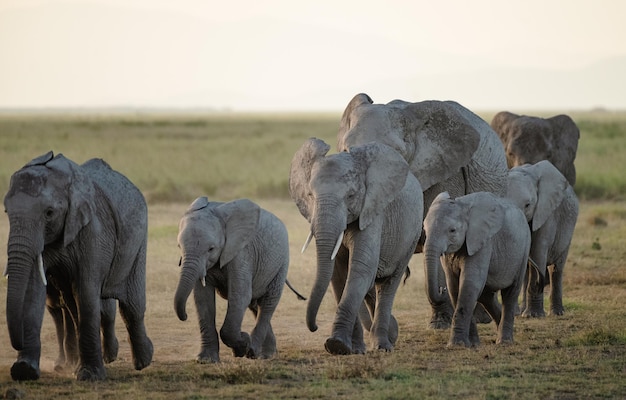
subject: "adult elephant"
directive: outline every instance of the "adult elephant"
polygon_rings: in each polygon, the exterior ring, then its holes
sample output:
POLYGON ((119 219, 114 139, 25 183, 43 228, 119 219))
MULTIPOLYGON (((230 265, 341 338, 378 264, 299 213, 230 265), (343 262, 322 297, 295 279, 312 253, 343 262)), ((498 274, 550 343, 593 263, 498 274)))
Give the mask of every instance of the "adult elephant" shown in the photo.
POLYGON ((420 236, 423 216, 422 191, 418 181, 409 171, 407 162, 388 146, 377 143, 351 147, 350 151, 325 156, 331 147, 320 139, 309 139, 293 156, 290 173, 290 193, 300 212, 311 224, 309 239, 315 236, 317 256, 317 273, 307 308, 307 325, 310 331, 317 331, 316 317, 322 300, 331 282, 338 305, 331 334, 324 346, 330 354, 364 353, 366 348, 358 313, 366 297, 376 302, 368 302, 373 324, 369 327, 372 348, 391 352, 397 337, 397 323, 391 312, 396 292, 420 236))
POLYGON ((574 165, 580 134, 578 127, 569 116, 562 114, 547 118, 515 114, 507 111, 503 111, 496 114, 491 121, 491 126, 499 136, 504 146, 509 168, 529 164, 535 164, 543 160, 549 160, 566 178, 573 187, 576 181, 576 170, 574 165))
POLYGON ((98 380, 106 377, 100 340, 101 312, 102 299, 118 299, 121 314, 128 330, 135 368, 139 370, 150 364, 154 348, 146 333, 144 323, 145 301, 145 272, 147 229, 147 207, 141 192, 126 178, 100 159, 93 159, 80 166, 60 154, 55 156, 50 152, 31 161, 11 177, 10 187, 4 202, 10 225, 8 248, 7 324, 12 345, 18 352, 17 360, 10 369, 13 380, 34 380, 40 377, 39 361, 41 352, 40 333, 46 301, 46 287, 48 279, 62 283, 57 289, 63 291, 63 299, 75 304, 77 310, 79 338, 78 342, 80 361, 76 373, 77 380, 98 380))
MULTIPOLYGON (((447 191, 452 198, 479 191, 487 191, 501 196, 506 193, 507 165, 502 145, 497 135, 486 122, 465 107, 453 101, 426 101, 411 103, 397 99, 387 104, 375 104, 367 94, 360 93, 352 99, 344 111, 339 128, 337 150, 346 151, 349 147, 374 141, 385 144, 398 152, 408 162, 411 171, 419 181, 423 190, 425 216, 431 203, 439 193, 447 191)), ((432 303, 432 316, 430 324, 432 328, 441 329, 449 327, 453 311, 450 301, 445 297, 441 303, 432 303)), ((426 237, 423 233, 415 252, 421 252, 426 237)), ((442 272, 440 286, 445 287, 442 272)))

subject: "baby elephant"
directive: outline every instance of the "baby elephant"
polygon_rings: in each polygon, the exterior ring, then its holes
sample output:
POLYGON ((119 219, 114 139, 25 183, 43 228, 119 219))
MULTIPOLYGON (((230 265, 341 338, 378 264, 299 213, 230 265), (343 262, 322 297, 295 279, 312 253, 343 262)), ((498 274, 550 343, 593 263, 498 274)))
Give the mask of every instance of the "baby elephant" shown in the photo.
POLYGON ((444 191, 435 198, 425 218, 424 225, 426 236, 424 252, 428 296, 431 302, 440 303, 446 289, 438 286, 439 263, 442 259, 450 298, 455 309, 453 317, 451 335, 448 346, 460 345, 470 347, 480 344, 473 312, 478 302, 482 304, 498 326, 497 343, 513 343, 513 327, 517 301, 526 269, 531 239, 526 219, 520 209, 508 200, 487 192, 479 192, 452 199, 444 191), (502 309, 498 303, 497 291, 501 291, 502 309))
POLYGON ((182 269, 179 283, 175 296, 175 309, 180 320, 187 320, 186 301, 193 288, 201 335, 201 350, 197 358, 199 362, 219 362, 219 343, 215 322, 215 292, 229 301, 224 323, 220 331, 221 340, 231 349, 236 357, 269 358, 276 354, 276 342, 270 321, 280 299, 286 279, 289 261, 289 250, 288 235, 284 224, 275 216, 246 198, 226 203, 211 202, 205 197, 199 197, 190 206, 180 221, 178 243, 181 250, 181 261, 182 269), (246 307, 255 314, 256 324, 250 336, 240 330, 246 307))
POLYGON ((579 203, 574 191, 563 174, 550 161, 544 160, 533 165, 527 164, 512 168, 509 173, 507 196, 524 212, 532 230, 532 242, 529 256, 533 268, 529 268, 528 279, 523 298, 522 315, 526 317, 540 317, 545 316, 543 301, 543 287, 550 282, 550 314, 561 316, 564 312, 562 301, 562 277, 578 215, 579 203), (549 265, 554 265, 549 271, 549 276, 546 280, 546 270, 549 265))

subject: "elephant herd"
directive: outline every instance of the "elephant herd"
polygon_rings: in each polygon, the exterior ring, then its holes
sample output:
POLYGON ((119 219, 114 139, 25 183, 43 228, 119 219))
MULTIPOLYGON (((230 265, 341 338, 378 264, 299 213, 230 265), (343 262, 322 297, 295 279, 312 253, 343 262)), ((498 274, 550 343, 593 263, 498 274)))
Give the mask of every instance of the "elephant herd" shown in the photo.
MULTIPOLYGON (((431 328, 452 328, 448 345, 474 346, 479 344, 476 322, 495 321, 498 329, 497 343, 512 343, 515 313, 531 317, 544 316, 543 288, 550 283, 550 314, 562 315, 562 275, 578 213, 574 162, 580 131, 569 117, 562 115, 546 119, 500 112, 490 125, 456 101, 393 102, 376 105, 367 94, 357 94, 349 103, 341 118, 335 154, 323 140, 310 138, 293 154, 288 190, 300 213, 310 223, 310 233, 302 251, 315 238, 318 267, 306 310, 306 325, 313 332, 321 302, 330 284, 337 302, 331 333, 324 346, 330 354, 364 354, 368 348, 391 352, 398 337, 398 324, 391 312, 395 296, 413 253, 423 252, 427 295, 432 309, 431 328)), ((147 208, 143 195, 129 180, 98 158, 79 165, 59 154, 48 153, 37 157, 13 174, 4 202, 10 225, 7 249, 7 323, 11 344, 19 352, 10 372, 13 380, 34 380, 40 377, 41 329, 44 311, 47 307, 56 326, 59 349, 58 368, 75 366, 78 380, 100 380, 106 377, 105 363, 116 359, 118 346, 114 328, 117 303, 129 335, 134 367, 139 371, 152 362, 153 346, 145 331, 147 208)), ((199 197, 190 205, 180 221, 178 239, 182 268, 173 306, 179 319, 186 320, 186 303, 193 290, 202 339, 198 362, 218 362, 220 339, 237 357, 270 358, 276 354, 276 340, 270 323, 285 286, 289 259, 289 242, 286 227, 276 216, 246 198, 223 203, 199 197), (228 300, 225 320, 218 333, 215 321, 216 293, 228 300), (251 334, 240 331, 246 308, 251 310, 257 320, 251 334)))

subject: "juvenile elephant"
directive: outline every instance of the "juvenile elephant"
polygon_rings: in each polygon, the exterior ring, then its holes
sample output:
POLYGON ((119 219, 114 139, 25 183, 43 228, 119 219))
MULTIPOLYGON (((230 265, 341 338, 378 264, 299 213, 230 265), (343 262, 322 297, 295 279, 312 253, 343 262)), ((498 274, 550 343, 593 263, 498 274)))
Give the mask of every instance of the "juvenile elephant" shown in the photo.
POLYGON ((543 304, 543 287, 550 282, 550 314, 561 315, 565 312, 562 303, 562 276, 578 216, 579 204, 573 188, 555 166, 548 161, 541 161, 533 165, 528 164, 512 168, 509 173, 509 179, 507 195, 524 213, 530 225, 532 233, 532 242, 530 252, 531 265, 529 269, 521 315, 529 317, 538 317, 545 316, 543 304), (549 271, 549 278, 545 279, 547 266, 553 266, 549 271))
MULTIPOLYGON (((426 101, 411 103, 397 99, 387 104, 375 104, 367 94, 356 95, 348 104, 343 114, 339 128, 337 151, 344 151, 353 146, 367 143, 372 141, 385 144, 397 151, 408 162, 411 171, 420 182, 423 192, 425 215, 434 198, 443 191, 449 192, 452 198, 479 191, 488 191, 502 196, 506 193, 507 164, 500 139, 487 123, 468 109, 453 101, 426 101)), ((432 316, 430 324, 432 328, 441 329, 449 327, 453 310, 449 300, 445 297, 441 299, 442 303, 432 304, 432 316)), ((420 252, 427 235, 423 235, 415 252, 420 252)), ((439 286, 446 286, 442 280, 439 286)))
POLYGON ((219 362, 219 342, 215 321, 215 292, 228 301, 226 316, 220 332, 221 341, 232 349, 235 357, 270 358, 276 354, 276 342, 271 323, 272 316, 279 302, 286 279, 289 261, 289 250, 288 235, 284 224, 275 216, 246 198, 225 203, 208 201, 207 197, 199 197, 190 206, 180 221, 178 239, 180 249, 182 270, 174 301, 177 317, 183 321, 187 319, 186 302, 192 290, 198 315, 201 335, 201 350, 197 358, 198 362, 219 362), (247 307, 255 314, 256 323, 251 335, 240 330, 247 307))
POLYGON ((12 345, 18 352, 18 358, 10 370, 13 380, 34 380, 40 377, 39 361, 41 349, 40 332, 46 300, 46 287, 48 278, 61 294, 64 301, 76 308, 80 361, 76 372, 77 380, 102 380, 106 377, 100 340, 102 299, 118 299, 121 313, 128 330, 135 368, 139 370, 150 364, 153 352, 152 344, 146 333, 143 319, 145 310, 145 271, 147 228, 147 208, 142 194, 131 182, 100 159, 92 159, 79 166, 59 153, 56 157, 50 152, 33 160, 13 175, 4 202, 10 225, 8 248, 7 324, 12 345))
POLYGON ((460 345, 469 347, 479 345, 479 339, 473 312, 477 302, 483 305, 498 327, 497 343, 513 343, 513 328, 517 299, 522 285, 527 263, 531 239, 527 223, 523 213, 510 201, 487 192, 479 192, 451 199, 448 193, 442 192, 433 202, 423 224, 427 235, 424 249, 428 296, 436 302, 440 302, 446 289, 438 285, 439 264, 442 260, 450 298, 455 308, 450 339, 448 346, 460 345), (502 309, 497 300, 497 291, 501 291, 502 309))
POLYGON ((379 143, 351 147, 349 151, 326 156, 331 146, 318 139, 309 139, 293 156, 290 174, 290 193, 300 212, 312 225, 307 243, 315 236, 317 253, 317 273, 307 308, 307 326, 312 332, 317 330, 316 318, 320 304, 331 281, 338 306, 330 337, 324 345, 330 354, 364 353, 366 349, 361 324, 357 316, 366 295, 375 293, 375 304, 368 303, 373 323, 370 329, 372 347, 391 352, 397 337, 397 324, 391 313, 396 291, 421 234, 423 208, 422 191, 418 181, 410 172, 406 161, 392 149, 379 143))
POLYGON ((543 160, 549 160, 564 176, 573 187, 576 181, 576 171, 574 163, 576 155, 580 133, 576 124, 569 116, 561 114, 548 118, 542 118, 533 116, 519 115, 507 111, 503 111, 496 114, 491 121, 491 126, 498 134, 504 146, 509 168, 526 164, 534 164, 543 160))

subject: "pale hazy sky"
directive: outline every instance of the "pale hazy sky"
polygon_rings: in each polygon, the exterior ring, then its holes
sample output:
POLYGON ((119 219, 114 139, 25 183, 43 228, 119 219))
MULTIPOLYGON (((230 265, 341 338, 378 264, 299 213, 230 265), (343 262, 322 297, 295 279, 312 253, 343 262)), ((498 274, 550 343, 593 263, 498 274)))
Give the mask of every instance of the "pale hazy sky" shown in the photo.
POLYGON ((626 1, 590 0, 446 0, 315 0, 219 0, 0 0, 0 108, 29 107, 206 107, 244 111, 295 110, 341 111, 356 92, 366 92, 377 102, 387 102, 397 98, 411 101, 453 99, 475 110, 524 109, 580 109, 595 107, 626 108, 626 1))

